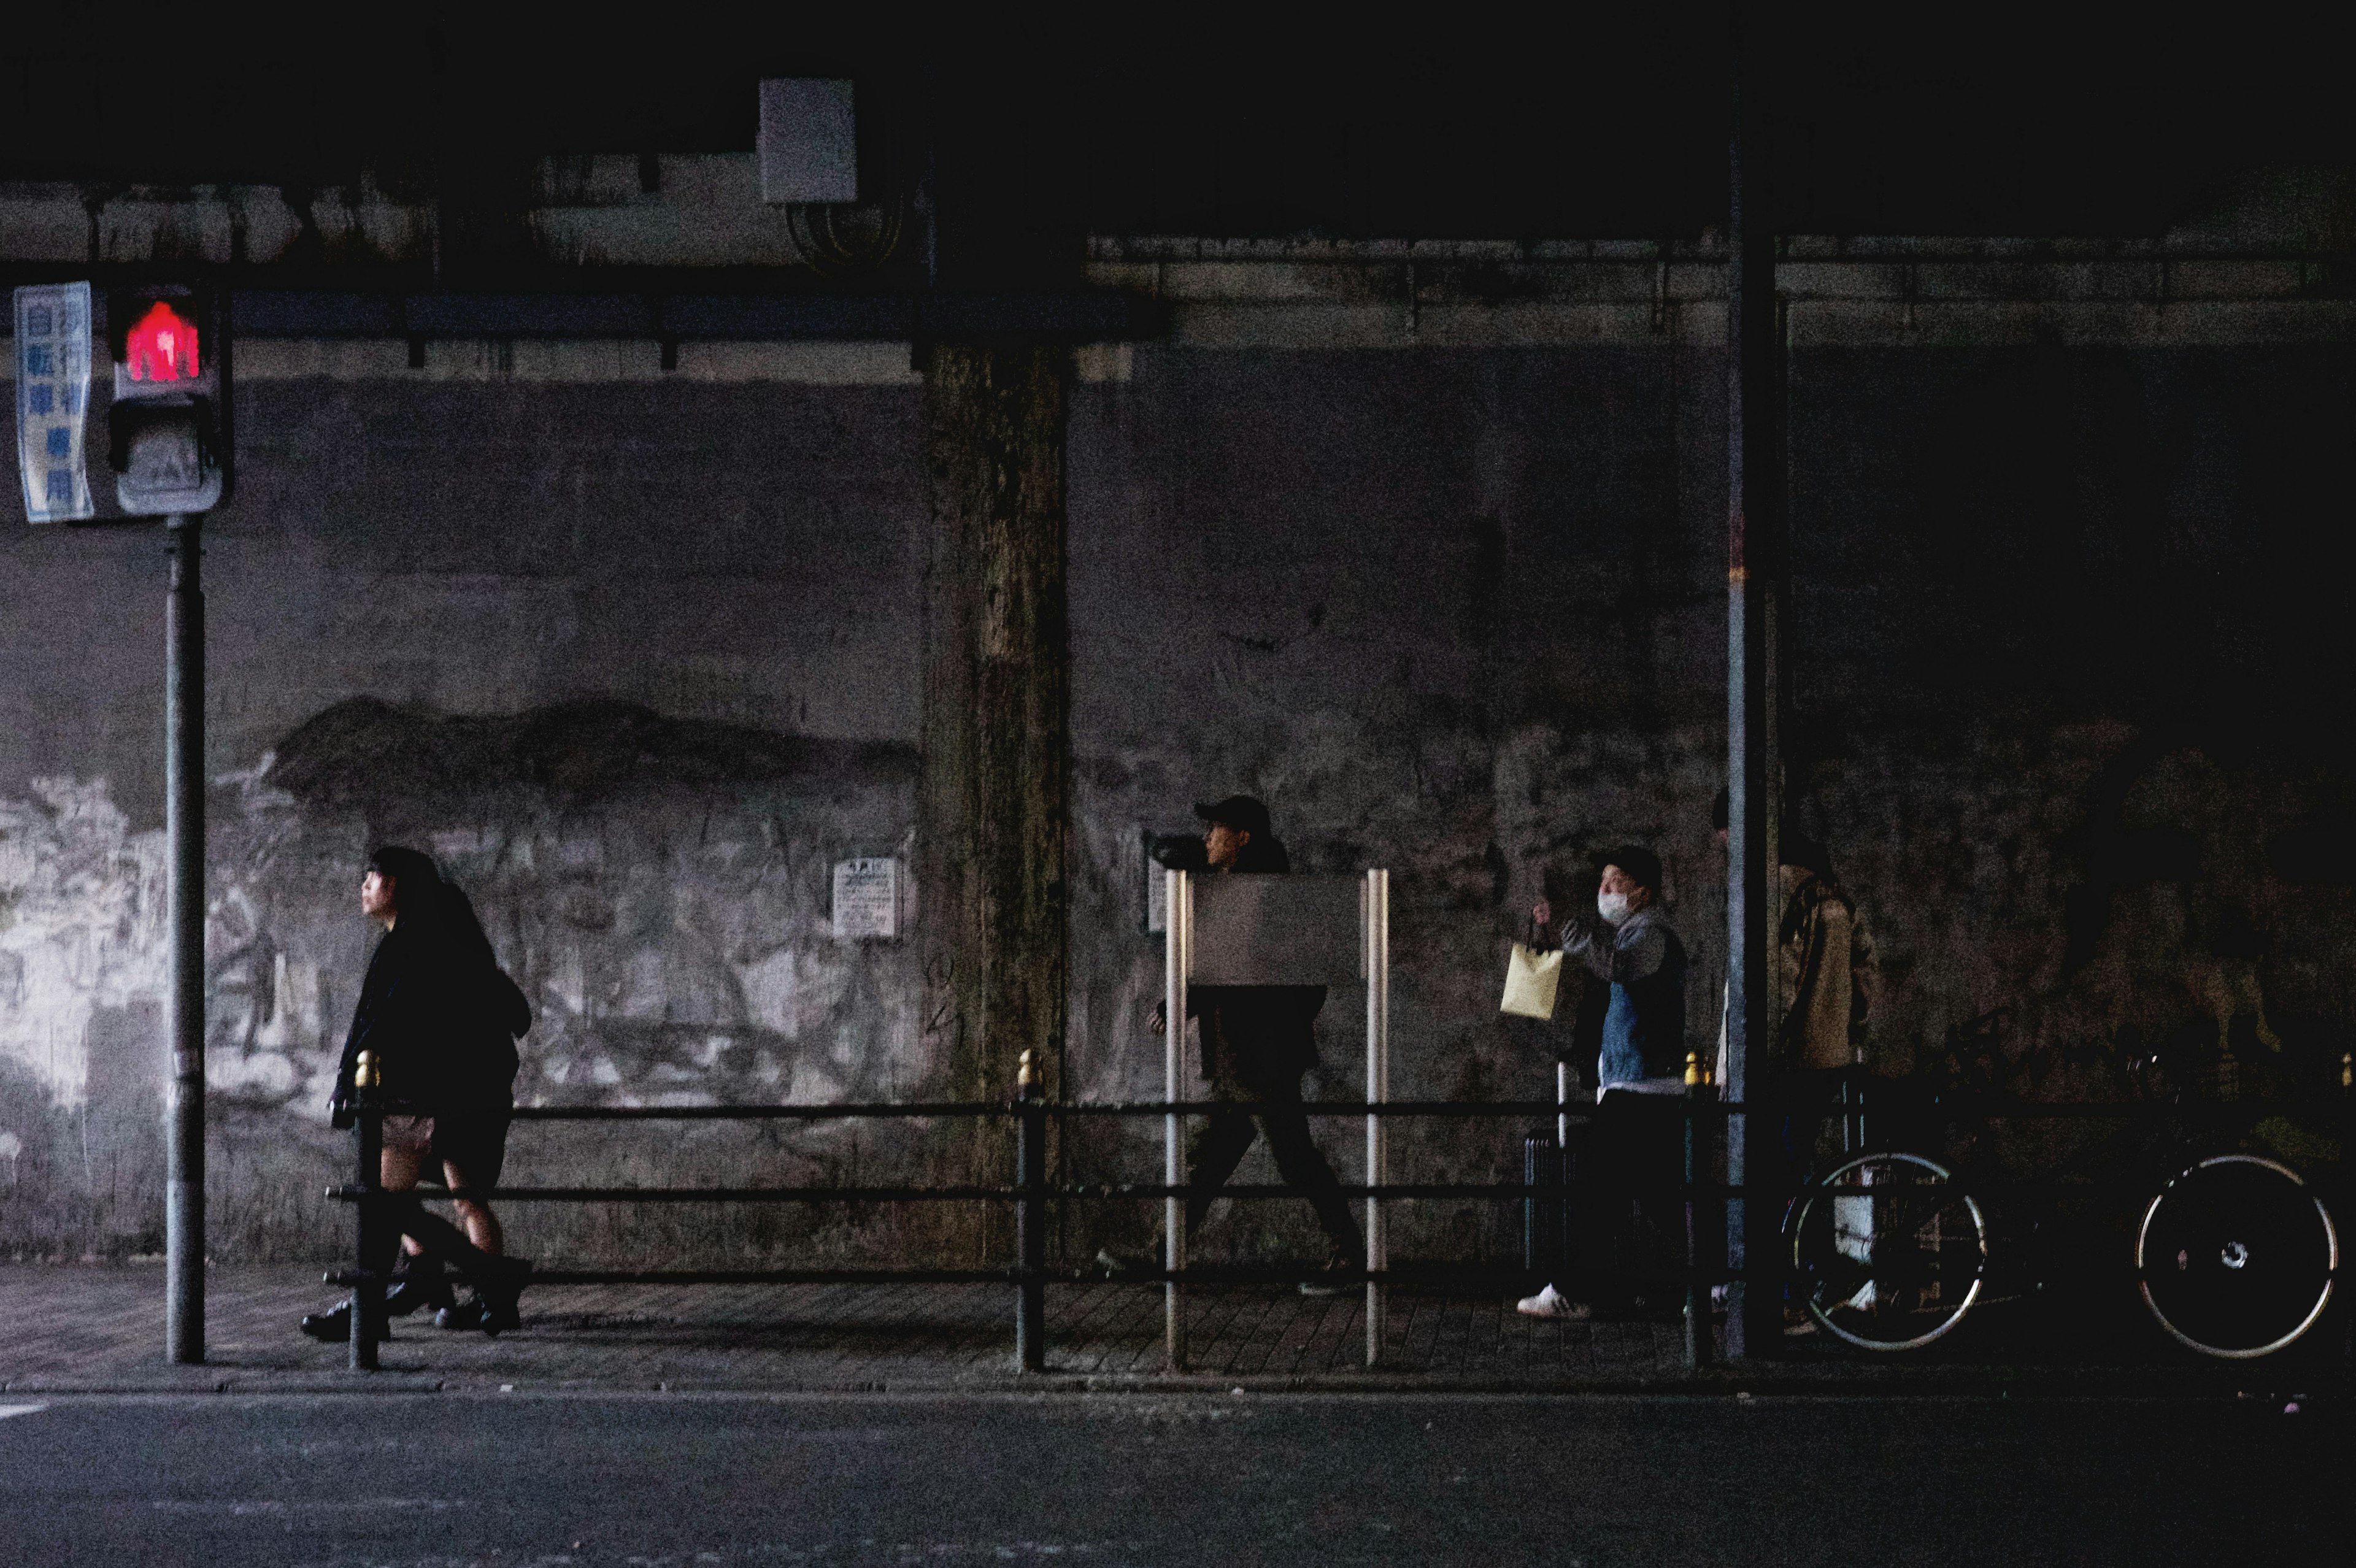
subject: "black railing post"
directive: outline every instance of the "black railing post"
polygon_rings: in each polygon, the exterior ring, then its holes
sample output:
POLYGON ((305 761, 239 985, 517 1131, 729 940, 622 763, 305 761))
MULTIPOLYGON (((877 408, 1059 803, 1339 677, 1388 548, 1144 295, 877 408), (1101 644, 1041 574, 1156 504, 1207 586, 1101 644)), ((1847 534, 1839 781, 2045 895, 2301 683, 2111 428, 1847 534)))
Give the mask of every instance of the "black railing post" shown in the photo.
POLYGON ((1023 1051, 1018 1074, 1016 1133, 1016 1222, 1018 1299, 1016 1323, 1017 1360, 1021 1371, 1044 1371, 1045 1367, 1044 1274, 1046 1219, 1045 1148, 1045 1112, 1033 1051, 1023 1051))
POLYGON ((1524 1139, 1523 1181, 1527 1193, 1523 1204, 1523 1267, 1532 1290, 1549 1283, 1559 1284, 1565 1253, 1563 1208, 1566 1152, 1558 1141, 1542 1132, 1531 1131, 1524 1139))
POLYGON ((349 1332, 349 1368, 354 1371, 378 1371, 377 1328, 383 1317, 384 1282, 372 1266, 381 1247, 378 1228, 388 1221, 379 1201, 382 1142, 382 1113, 378 1095, 378 1068, 372 1052, 361 1052, 356 1070, 353 1102, 357 1136, 356 1265, 350 1298, 349 1332))
POLYGON ((1688 1053, 1683 1122, 1684 1139, 1685 1302, 1685 1362, 1689 1369, 1706 1366, 1713 1358, 1710 1284, 1705 1274, 1714 1250, 1708 1245, 1709 1227, 1698 1189, 1714 1166, 1708 1106, 1717 1095, 1699 1065, 1698 1053, 1688 1053))

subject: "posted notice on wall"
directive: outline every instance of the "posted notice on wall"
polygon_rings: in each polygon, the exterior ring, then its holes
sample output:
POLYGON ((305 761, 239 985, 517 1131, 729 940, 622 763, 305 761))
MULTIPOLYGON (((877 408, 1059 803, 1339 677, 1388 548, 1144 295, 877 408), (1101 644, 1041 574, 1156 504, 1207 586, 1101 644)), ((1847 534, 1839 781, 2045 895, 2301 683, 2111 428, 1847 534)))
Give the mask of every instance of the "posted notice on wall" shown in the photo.
POLYGON ((832 891, 833 934, 836 940, 895 939, 898 935, 902 879, 901 862, 895 858, 851 859, 834 864, 832 891))
POLYGON ((14 293, 17 431, 24 497, 29 522, 37 524, 90 518, 95 511, 84 464, 84 430, 91 368, 91 287, 85 283, 17 288, 14 293))

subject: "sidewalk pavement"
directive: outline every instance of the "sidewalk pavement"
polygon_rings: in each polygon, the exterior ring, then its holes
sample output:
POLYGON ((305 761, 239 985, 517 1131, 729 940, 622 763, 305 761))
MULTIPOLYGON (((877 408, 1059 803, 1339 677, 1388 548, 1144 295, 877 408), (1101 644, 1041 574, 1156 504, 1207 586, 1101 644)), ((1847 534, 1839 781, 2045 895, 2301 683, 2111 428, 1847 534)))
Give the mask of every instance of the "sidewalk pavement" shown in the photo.
POLYGON ((533 1390, 856 1392, 1031 1389, 1269 1389, 1729 1392, 1745 1389, 2211 1393, 2277 1384, 2291 1371, 2233 1365, 2006 1366, 1981 1361, 1928 1364, 1816 1353, 1776 1365, 1688 1370, 1678 1323, 1570 1323, 1521 1317, 1508 1297, 1393 1292, 1383 1365, 1364 1367, 1364 1293, 1306 1298, 1287 1286, 1201 1287, 1188 1298, 1192 1360, 1183 1375, 1163 1366, 1162 1286, 1125 1283, 1050 1286, 1047 1373, 1023 1375, 1013 1365, 1012 1286, 993 1285, 546 1286, 526 1293, 521 1329, 498 1337, 440 1331, 423 1317, 399 1320, 374 1374, 346 1371, 347 1349, 302 1338, 296 1320, 340 1297, 314 1266, 215 1268, 208 1276, 206 1365, 173 1366, 163 1356, 164 1275, 159 1265, 0 1264, 0 1392, 312 1392, 533 1390))

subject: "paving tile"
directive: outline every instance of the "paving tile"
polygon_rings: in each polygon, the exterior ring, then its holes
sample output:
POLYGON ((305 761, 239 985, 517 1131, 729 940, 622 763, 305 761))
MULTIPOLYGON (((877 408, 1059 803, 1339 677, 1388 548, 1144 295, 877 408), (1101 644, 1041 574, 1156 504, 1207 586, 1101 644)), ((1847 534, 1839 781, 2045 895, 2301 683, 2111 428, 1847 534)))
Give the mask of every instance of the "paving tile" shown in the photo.
MULTIPOLYGON (((526 1296, 522 1329, 497 1338, 439 1331, 420 1317, 400 1320, 373 1375, 347 1371, 347 1349, 301 1338, 295 1321, 336 1298, 315 1265, 218 1270, 208 1277, 208 1364, 175 1367, 163 1355, 163 1270, 151 1266, 0 1264, 0 1389, 8 1392, 412 1392, 491 1387, 821 1389, 1023 1385, 1013 1361, 1012 1289, 1001 1285, 639 1285, 545 1287, 526 1296)), ((1384 1365, 1365 1371, 1363 1293, 1309 1298, 1278 1286, 1197 1288, 1186 1300, 1196 1380, 1346 1387, 1404 1378, 1413 1386, 1620 1386, 1687 1378, 1676 1321, 1564 1323, 1519 1317, 1509 1297, 1393 1291, 1384 1365)), ((1049 1365, 1053 1375, 1114 1387, 1165 1380, 1161 1286, 1094 1281, 1049 1288, 1049 1365)), ((1827 1345, 1782 1365, 1703 1371, 1703 1385, 1795 1379, 1840 1387, 1960 1380, 2138 1378, 2165 1390, 2247 1377, 2247 1369, 2129 1362, 2091 1367, 2046 1360, 2021 1370, 1993 1362, 1868 1360, 1827 1345)))

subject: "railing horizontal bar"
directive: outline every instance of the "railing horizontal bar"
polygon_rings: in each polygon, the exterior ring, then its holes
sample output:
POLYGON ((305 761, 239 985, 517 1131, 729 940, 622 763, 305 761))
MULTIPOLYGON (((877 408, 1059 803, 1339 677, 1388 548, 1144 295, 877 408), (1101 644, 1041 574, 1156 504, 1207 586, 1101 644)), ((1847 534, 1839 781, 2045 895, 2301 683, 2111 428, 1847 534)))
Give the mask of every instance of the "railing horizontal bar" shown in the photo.
MULTIPOLYGON (((1214 1188, 1148 1183, 1077 1183, 1053 1189, 1056 1195, 1074 1198, 1183 1198, 1200 1193, 1224 1198, 1250 1199, 1302 1198, 1302 1189, 1284 1184, 1228 1184, 1214 1188)), ((1518 1181, 1482 1183, 1443 1183, 1339 1184, 1336 1190, 1349 1198, 1410 1199, 1485 1198, 1522 1200, 1536 1192, 1562 1192, 1565 1188, 1534 1188, 1518 1181)))
POLYGON ((517 1106, 509 1115, 517 1121, 727 1120, 815 1120, 864 1118, 989 1118, 1012 1116, 1014 1113, 1009 1104, 997 1102, 966 1102, 962 1103, 879 1103, 818 1104, 663 1106, 517 1106))
MULTIPOLYGON (((529 1279, 529 1286, 644 1284, 708 1285, 800 1284, 892 1284, 895 1283, 1008 1284, 1013 1277, 1009 1270, 895 1268, 723 1270, 534 1269, 529 1279)), ((344 1271, 326 1275, 327 1284, 347 1285, 359 1283, 357 1271, 344 1271)))
MULTIPOLYGON (((2178 1118, 2212 1122, 2281 1115, 2311 1117, 2342 1113, 2345 1108, 2312 1101, 2158 1102, 2067 1102, 2046 1104, 1940 1098, 1910 1105, 1766 1106, 1769 1115, 1801 1114, 1826 1123, 1856 1116, 2021 1119, 2178 1118)), ((770 1105, 637 1106, 516 1106, 509 1115, 516 1121, 704 1120, 711 1121, 1006 1118, 1016 1114, 1012 1106, 996 1101, 770 1105)), ((1313 1116, 1382 1116, 1492 1118, 1593 1115, 1595 1106, 1584 1099, 1563 1105, 1552 1101, 1409 1102, 1305 1101, 1287 1106, 1313 1116)), ((1252 1102, 1210 1100, 1180 1102, 1098 1102, 1044 1105, 1042 1109, 1050 1116, 1156 1117, 1172 1115, 1207 1115, 1249 1111, 1252 1102)), ((1669 1098, 1702 1115, 1739 1115, 1755 1108, 1742 1102, 1669 1098)))
MULTIPOLYGON (((2167 1178, 2095 1179, 1891 1181, 1865 1185, 1643 1184, 1526 1183, 1521 1181, 1339 1184, 1336 1189, 1346 1197, 1393 1200, 1468 1199, 1571 1200, 1657 1197, 1761 1198, 1785 1200, 1809 1196, 1897 1198, 1944 1192, 1987 1199, 2022 1195, 2140 1196, 2155 1194, 2167 1178)), ((390 1194, 348 1186, 325 1189, 325 1196, 343 1202, 375 1197, 388 1200, 645 1203, 1006 1201, 1021 1197, 1019 1188, 985 1186, 798 1188, 496 1188, 484 1189, 423 1188, 390 1194)), ((1048 1189, 1052 1197, 1100 1200, 1185 1198, 1200 1192, 1240 1200, 1299 1198, 1302 1189, 1290 1185, 1231 1183, 1202 1189, 1182 1183, 1066 1183, 1048 1189)))
POLYGON ((693 1202, 734 1203, 818 1201, 877 1202, 942 1200, 1007 1200, 1019 1195, 1014 1188, 975 1186, 944 1187, 744 1188, 704 1188, 509 1187, 448 1189, 417 1189, 389 1195, 352 1187, 327 1188, 327 1196, 346 1202, 376 1196, 432 1200, 614 1202, 693 1202))
MULTIPOLYGON (((1468 1117, 1520 1116, 1552 1118, 1566 1108, 1553 1101, 1470 1102, 1389 1101, 1372 1104, 1362 1101, 1310 1101, 1283 1103, 1283 1108, 1318 1116, 1464 1116, 1468 1117)), ((1213 1100, 1181 1102, 1084 1102, 1044 1106, 1050 1115, 1160 1116, 1173 1114, 1194 1115, 1248 1114, 1258 1106, 1257 1102, 1213 1100)), ((1574 1103, 1569 1107, 1573 1114, 1591 1113, 1592 1105, 1574 1103)))
MULTIPOLYGON (((528 1287, 636 1284, 963 1284, 1010 1285, 1019 1278, 1012 1266, 999 1269, 871 1268, 820 1268, 758 1270, 534 1269, 528 1287)), ((1195 1265, 1175 1272, 1159 1269, 1125 1274, 1113 1282, 1097 1268, 1047 1268, 1040 1275, 1045 1282, 1061 1285, 1132 1284, 1175 1280, 1205 1284, 1291 1284, 1311 1278, 1340 1285, 1360 1285, 1370 1279, 1405 1284, 1518 1283, 1526 1277, 1523 1270, 1508 1265, 1433 1264, 1397 1266, 1370 1273, 1363 1269, 1325 1271, 1303 1265, 1195 1265)), ((347 1269, 323 1275, 327 1285, 349 1286, 361 1281, 359 1272, 347 1269)))

